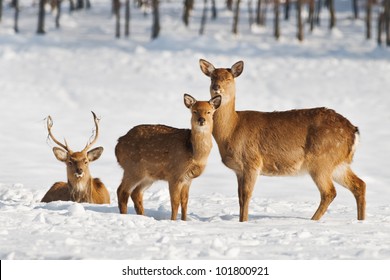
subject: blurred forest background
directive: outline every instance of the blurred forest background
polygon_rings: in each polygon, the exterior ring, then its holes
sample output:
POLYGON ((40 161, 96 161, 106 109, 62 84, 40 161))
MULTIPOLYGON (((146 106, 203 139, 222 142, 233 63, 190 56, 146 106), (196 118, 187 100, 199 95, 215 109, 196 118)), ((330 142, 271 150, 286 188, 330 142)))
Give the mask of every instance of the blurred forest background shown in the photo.
MULTIPOLYGON (((234 35, 239 33, 238 23, 244 14, 250 31, 258 27, 272 30, 273 35, 277 41, 284 32, 289 32, 282 29, 281 21, 290 22, 297 27, 291 30, 296 30, 296 39, 302 42, 305 38, 305 32, 312 32, 318 27, 332 29, 337 26, 337 2, 342 1, 347 4, 351 19, 358 21, 364 21, 364 29, 361 36, 369 40, 376 40, 379 45, 390 46, 390 0, 132 0, 107 0, 107 13, 113 17, 113 37, 131 37, 131 18, 133 13, 143 13, 145 20, 151 20, 151 39, 157 38, 163 26, 160 21, 161 13, 168 13, 170 5, 176 8, 179 2, 182 7, 181 17, 176 18, 185 26, 190 26, 194 8, 202 10, 198 32, 201 36, 207 27, 219 19, 220 13, 230 13, 232 23, 226 26, 234 35)), ((12 10, 15 34, 19 32, 19 21, 23 16, 23 5, 32 7, 36 10, 37 26, 36 33, 42 35, 46 33, 45 26, 45 19, 49 13, 54 18, 56 28, 61 28, 61 15, 65 13, 73 13, 93 9, 94 0, 0 0, 0 28, 5 9, 12 10)), ((347 9, 345 4, 342 9, 347 9)))

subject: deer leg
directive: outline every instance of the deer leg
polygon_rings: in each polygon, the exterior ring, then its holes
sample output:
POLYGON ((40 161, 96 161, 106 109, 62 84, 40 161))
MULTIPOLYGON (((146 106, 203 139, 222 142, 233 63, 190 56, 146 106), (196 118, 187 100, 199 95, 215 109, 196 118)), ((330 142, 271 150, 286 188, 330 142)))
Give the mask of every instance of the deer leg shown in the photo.
POLYGON ((365 182, 358 177, 358 176, 348 167, 343 170, 343 172, 336 172, 333 177, 336 182, 348 189, 352 192, 356 200, 357 206, 357 216, 358 220, 365 220, 365 214, 366 202, 365 200, 366 186, 365 182))
POLYGON ((117 190, 118 204, 119 210, 121 214, 127 214, 128 208, 127 206, 129 197, 132 192, 139 181, 139 179, 128 177, 125 174, 123 179, 121 183, 117 190))
POLYGON ((117 191, 118 204, 119 210, 121 214, 127 214, 128 208, 127 210, 127 205, 129 196, 129 192, 125 190, 125 188, 123 182, 122 182, 118 188, 117 191))
POLYGON ((181 192, 181 220, 186 221, 187 213, 187 209, 188 201, 189 191, 190 185, 188 184, 183 186, 181 192))
POLYGON ((133 201, 135 210, 138 215, 144 215, 143 198, 143 194, 146 188, 150 187, 152 183, 150 182, 142 182, 132 191, 131 195, 132 201, 133 201))
POLYGON ((181 190, 183 185, 181 183, 177 182, 169 182, 169 188, 171 204, 171 220, 175 220, 178 218, 177 217, 179 206, 181 199, 181 190))
POLYGON ((257 177, 257 172, 253 170, 249 171, 247 169, 246 173, 242 174, 237 174, 238 186, 239 203, 240 207, 240 222, 248 221, 248 218, 249 204, 257 177))
POLYGON ((321 201, 319 206, 317 210, 311 219, 314 220, 318 220, 323 216, 331 202, 333 201, 336 196, 336 191, 331 179, 331 176, 326 176, 325 174, 321 173, 311 173, 310 175, 316 184, 320 192, 321 197, 321 201))
POLYGON ((144 215, 143 200, 143 192, 140 186, 137 186, 133 191, 131 194, 131 198, 133 202, 135 211, 139 215, 144 215))

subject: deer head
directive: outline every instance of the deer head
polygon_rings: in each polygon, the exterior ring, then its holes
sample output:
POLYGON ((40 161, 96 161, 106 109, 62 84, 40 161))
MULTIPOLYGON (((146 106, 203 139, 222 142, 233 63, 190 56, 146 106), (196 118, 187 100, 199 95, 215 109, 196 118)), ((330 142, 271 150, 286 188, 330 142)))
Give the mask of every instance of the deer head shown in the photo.
POLYGON ((184 94, 184 103, 186 107, 192 110, 192 116, 191 120, 192 128, 207 126, 212 126, 213 120, 213 115, 216 109, 218 109, 221 103, 221 97, 222 96, 218 95, 214 97, 207 102, 202 101, 198 102, 195 98, 188 94, 184 94))
POLYGON ((212 97, 219 95, 221 95, 223 103, 226 103, 235 100, 235 84, 234 79, 239 76, 240 76, 243 71, 244 65, 243 61, 239 61, 234 64, 231 68, 215 68, 213 64, 201 58, 199 62, 201 70, 205 75, 211 78, 210 91, 212 97))
POLYGON ((97 140, 99 133, 99 129, 98 124, 99 120, 96 116, 94 112, 92 112, 94 120, 95 126, 95 135, 93 141, 88 141, 84 149, 78 152, 73 152, 69 147, 65 139, 64 144, 58 141, 53 135, 51 131, 53 124, 52 118, 48 115, 47 121, 48 137, 60 147, 54 147, 53 152, 56 158, 60 161, 64 162, 67 167, 67 173, 68 181, 73 187, 76 183, 78 186, 81 182, 89 180, 91 177, 89 169, 89 163, 98 159, 101 155, 103 151, 103 147, 99 147, 89 150, 97 140))

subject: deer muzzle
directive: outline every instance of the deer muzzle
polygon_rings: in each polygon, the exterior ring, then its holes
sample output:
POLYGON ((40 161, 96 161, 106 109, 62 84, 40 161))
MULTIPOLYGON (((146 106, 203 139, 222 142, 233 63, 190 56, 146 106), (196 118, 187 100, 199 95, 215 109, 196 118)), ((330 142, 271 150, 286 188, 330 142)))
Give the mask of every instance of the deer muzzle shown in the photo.
POLYGON ((204 126, 206 122, 205 118, 201 117, 198 119, 198 123, 200 126, 204 126))
POLYGON ((215 95, 221 94, 222 91, 220 85, 216 84, 213 84, 211 87, 212 90, 215 95))
POLYGON ((74 173, 74 176, 78 179, 79 179, 83 178, 85 174, 83 170, 79 169, 74 173))

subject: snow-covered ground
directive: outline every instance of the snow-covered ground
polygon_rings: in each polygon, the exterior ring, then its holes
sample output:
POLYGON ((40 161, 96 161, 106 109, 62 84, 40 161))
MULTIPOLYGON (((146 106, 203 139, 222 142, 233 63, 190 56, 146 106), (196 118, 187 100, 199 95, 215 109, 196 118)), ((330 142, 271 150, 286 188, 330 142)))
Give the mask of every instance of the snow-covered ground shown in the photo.
MULTIPOLYGON (((110 1, 99 0, 91 10, 62 15, 62 29, 55 30, 52 14, 46 17, 46 36, 36 36, 36 7, 32 8, 29 1, 22 1, 19 35, 12 32, 12 11, 5 8, 0 33, 0 259, 306 259, 390 259, 390 176, 388 160, 390 153, 390 49, 376 47, 375 41, 364 41, 364 21, 351 21, 349 11, 338 13, 337 28, 331 32, 326 29, 327 14, 323 13, 323 25, 312 34, 306 34, 303 44, 294 40, 295 28, 292 23, 282 22, 282 36, 277 43, 272 37, 271 21, 267 29, 249 28, 244 7, 238 36, 230 35, 231 13, 221 8, 217 22, 208 21, 204 37, 197 36, 202 6, 197 6, 188 31, 180 21, 182 0, 161 5, 162 32, 159 40, 149 41, 151 17, 144 18, 141 12, 132 8, 131 38, 116 40, 113 35, 114 20, 110 13, 110 1), (145 194, 146 216, 136 216, 131 203, 128 216, 118 214, 116 192, 122 173, 113 154, 117 139, 135 125, 143 123, 160 123, 178 127, 190 127, 190 116, 182 101, 183 93, 188 93, 200 100, 209 100, 209 79, 201 73, 197 62, 203 57, 218 67, 229 67, 239 59, 245 62, 244 72, 237 80, 237 108, 267 111, 324 106, 333 108, 346 117, 361 130, 361 142, 354 159, 353 169, 367 184, 367 221, 357 222, 355 200, 349 191, 337 186, 338 195, 323 218, 318 223, 310 220, 319 203, 319 193, 309 177, 259 178, 250 206, 249 222, 239 224, 236 176, 221 163, 218 151, 215 144, 204 174, 193 182, 190 192, 188 221, 170 221, 170 201, 166 182, 155 183, 145 194), (101 178, 110 191, 111 205, 78 204, 71 202, 40 203, 40 199, 54 182, 66 179, 65 166, 55 158, 51 150, 53 143, 47 140, 45 118, 50 114, 54 121, 53 131, 61 140, 64 136, 74 150, 83 148, 93 129, 91 109, 101 118, 99 144, 105 148, 102 157, 91 165, 91 175, 101 178)), ((339 1, 338 6, 349 6, 349 1, 339 1)))

